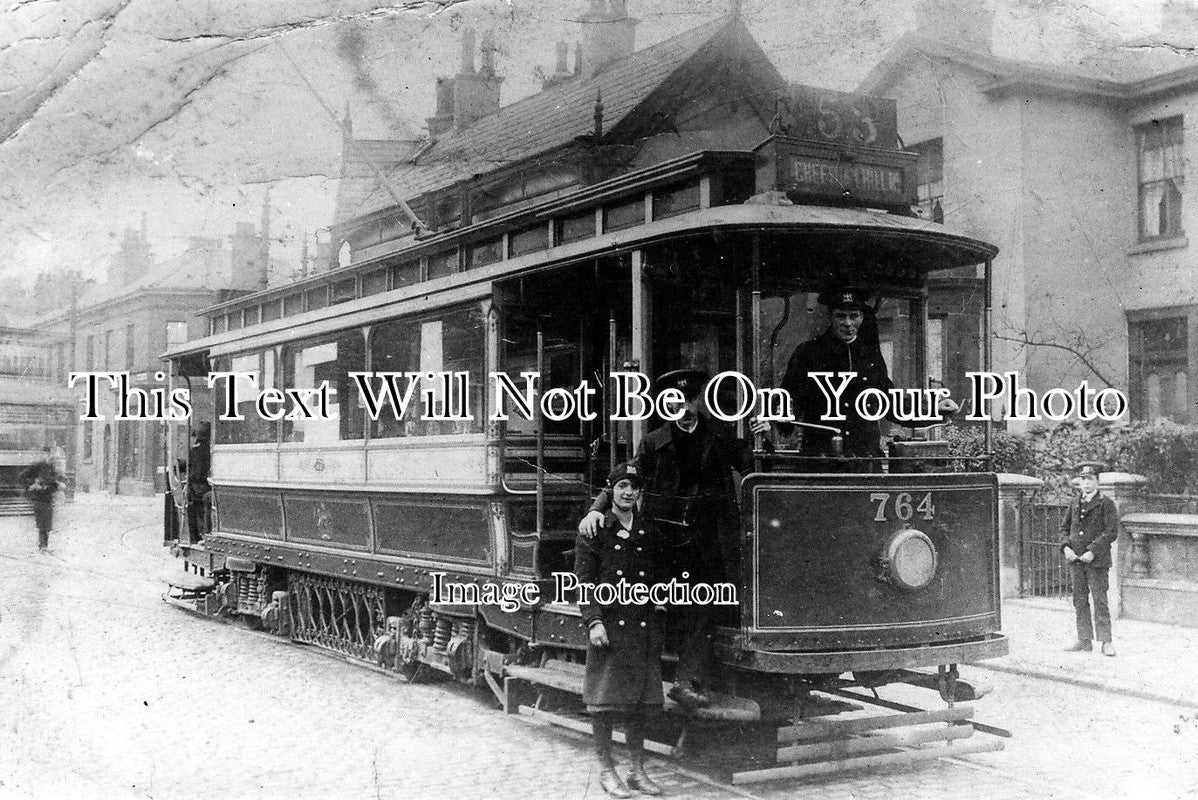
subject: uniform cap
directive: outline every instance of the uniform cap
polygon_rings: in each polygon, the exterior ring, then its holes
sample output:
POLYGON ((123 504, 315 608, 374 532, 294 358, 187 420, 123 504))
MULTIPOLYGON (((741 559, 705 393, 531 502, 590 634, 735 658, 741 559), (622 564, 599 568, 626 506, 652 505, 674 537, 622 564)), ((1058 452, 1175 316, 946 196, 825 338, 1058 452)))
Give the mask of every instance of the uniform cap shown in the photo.
POLYGON ((657 380, 654 394, 659 394, 667 388, 678 388, 686 398, 690 399, 700 394, 709 381, 709 375, 706 370, 690 368, 671 371, 660 376, 657 380))
POLYGON ((607 484, 609 488, 613 488, 620 481, 627 478, 635 487, 640 488, 644 485, 644 477, 640 472, 638 467, 635 463, 627 462, 619 464, 613 468, 608 477, 607 484))
POLYGON ((871 298, 870 291, 849 287, 838 287, 819 293, 818 302, 832 310, 839 308, 850 308, 860 310, 865 309, 865 302, 871 298))
POLYGON ((1103 470, 1104 465, 1100 462, 1092 461, 1086 461, 1075 464, 1073 468, 1074 477, 1085 477, 1087 476, 1098 477, 1103 470))

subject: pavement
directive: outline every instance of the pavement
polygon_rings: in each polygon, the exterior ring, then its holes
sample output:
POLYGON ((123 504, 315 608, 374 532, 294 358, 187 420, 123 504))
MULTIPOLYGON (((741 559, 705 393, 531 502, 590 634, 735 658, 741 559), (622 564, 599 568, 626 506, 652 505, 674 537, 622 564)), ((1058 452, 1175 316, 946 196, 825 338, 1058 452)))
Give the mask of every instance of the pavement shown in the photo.
POLYGON ((1131 697, 1198 709, 1198 695, 1194 683, 1194 665, 1198 652, 1198 628, 1119 618, 1113 621, 1113 637, 1117 655, 1112 657, 1103 656, 1096 645, 1093 653, 1064 652, 1064 648, 1075 640, 1074 611, 1070 597, 1006 600, 1002 609, 1002 631, 1010 639, 1010 654, 1006 657, 973 664, 974 668, 1032 676, 1131 697))

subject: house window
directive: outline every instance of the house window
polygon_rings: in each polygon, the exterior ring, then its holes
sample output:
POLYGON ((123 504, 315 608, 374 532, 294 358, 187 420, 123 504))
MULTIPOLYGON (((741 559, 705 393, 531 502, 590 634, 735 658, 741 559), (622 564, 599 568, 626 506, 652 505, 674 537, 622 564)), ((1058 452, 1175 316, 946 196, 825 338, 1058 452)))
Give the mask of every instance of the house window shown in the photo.
POLYGON ((915 209, 921 218, 940 223, 944 222, 943 203, 944 186, 943 177, 943 139, 936 138, 913 145, 909 149, 917 154, 916 166, 918 203, 915 209))
POLYGON ((131 324, 126 326, 125 368, 129 371, 133 371, 135 362, 135 326, 131 324))
POLYGON ((95 369, 95 341, 94 336, 90 335, 86 337, 85 354, 85 360, 86 368, 89 372, 95 369))
POLYGON ((1183 118, 1179 116, 1149 123, 1136 128, 1139 169, 1139 228, 1141 240, 1181 236, 1181 209, 1184 183, 1183 118))
POLYGON ((110 330, 105 332, 104 340, 103 363, 103 368, 106 372, 111 369, 113 335, 114 331, 110 330))
POLYGON ((1193 328, 1198 325, 1198 308, 1187 311, 1147 312, 1129 316, 1129 365, 1133 414, 1144 420, 1168 419, 1183 423, 1196 421, 1194 392, 1190 387, 1192 373, 1198 366, 1189 361, 1189 345, 1193 337, 1193 328))

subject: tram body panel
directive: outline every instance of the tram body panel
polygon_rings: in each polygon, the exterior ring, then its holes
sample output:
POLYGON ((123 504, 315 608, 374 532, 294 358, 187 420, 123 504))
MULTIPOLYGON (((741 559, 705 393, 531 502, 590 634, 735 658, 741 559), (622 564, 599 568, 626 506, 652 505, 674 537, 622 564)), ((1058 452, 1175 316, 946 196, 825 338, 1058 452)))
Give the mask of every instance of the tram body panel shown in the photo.
POLYGON ((745 644, 763 650, 817 650, 874 647, 904 647, 930 642, 950 642, 986 636, 1000 629, 997 575, 997 482, 993 474, 853 475, 797 475, 769 473, 750 475, 744 483, 746 537, 743 555, 746 583, 741 609, 745 644))

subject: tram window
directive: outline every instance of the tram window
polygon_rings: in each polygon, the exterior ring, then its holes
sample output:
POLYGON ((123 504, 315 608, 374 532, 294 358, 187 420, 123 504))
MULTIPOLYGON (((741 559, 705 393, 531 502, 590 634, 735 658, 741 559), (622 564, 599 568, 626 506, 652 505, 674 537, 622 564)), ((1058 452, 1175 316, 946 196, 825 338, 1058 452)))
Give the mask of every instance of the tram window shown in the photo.
MULTIPOLYGON (((577 320, 552 316, 545 319, 543 326, 544 358, 543 391, 558 388, 572 389, 580 384, 580 361, 577 320)), ((506 324, 503 337, 504 345, 503 363, 505 371, 519 385, 523 385, 519 376, 521 372, 535 372, 537 368, 537 328, 534 321, 520 317, 513 317, 506 324)), ((509 413, 509 420, 506 424, 508 435, 533 435, 536 431, 536 420, 509 413)), ((580 434, 580 421, 574 417, 559 421, 545 419, 545 429, 548 434, 575 435, 580 434)))
POLYGON ((231 311, 227 316, 228 320, 227 325, 227 329, 231 331, 239 329, 242 327, 242 312, 239 310, 235 311, 231 311))
POLYGON ((391 289, 399 288, 415 284, 420 281, 420 262, 415 260, 396 265, 390 268, 391 289))
POLYGON ((471 246, 467 251, 467 269, 476 268, 499 262, 503 259, 503 239, 501 237, 471 246))
POLYGON ((293 294, 283 299, 283 316, 292 316, 303 312, 303 294, 293 294))
POLYGON ((363 297, 369 296, 387 291, 388 287, 388 271, 384 268, 363 275, 361 279, 362 283, 362 289, 361 293, 363 297))
POLYGON ((335 304, 350 301, 356 299, 356 288, 355 279, 350 278, 333 284, 331 288, 331 303, 335 304))
POLYGON ((218 315, 213 318, 213 333, 216 334, 224 333, 227 329, 227 317, 224 315, 218 315))
POLYGON ((660 219, 699 209, 700 205, 700 196, 699 185, 697 181, 692 181, 682 184, 653 191, 653 219, 660 219))
POLYGON ((411 320, 397 320, 377 326, 371 334, 371 361, 373 370, 392 372, 467 372, 470 376, 469 414, 474 418, 470 421, 442 421, 422 419, 424 408, 419 404, 420 392, 425 388, 423 384, 417 389, 413 402, 403 419, 397 420, 390 406, 386 406, 372 426, 372 438, 383 438, 421 435, 481 432, 483 415, 483 331, 481 314, 475 307, 446 313, 437 319, 411 320))
MULTIPOLYGON (((548 248, 548 226, 543 223, 532 228, 511 234, 509 238, 509 256, 514 257, 548 248)), ((590 215, 592 232, 593 230, 593 215, 590 215)))
POLYGON ((622 203, 605 207, 603 211, 603 228, 605 232, 615 231, 643 224, 645 220, 645 203, 643 197, 637 197, 622 203))
POLYGON ((255 407, 254 402, 258 392, 274 385, 274 351, 267 351, 217 359, 215 370, 245 373, 253 378, 237 378, 235 387, 239 401, 236 412, 245 418, 241 420, 227 420, 219 418, 227 415, 230 411, 225 405, 226 394, 222 383, 215 393, 218 417, 216 427, 215 441, 219 444, 263 443, 275 441, 275 424, 262 418, 255 407))
POLYGON ((334 339, 324 339, 305 342, 289 347, 284 359, 284 384, 295 389, 316 389, 326 380, 329 386, 329 418, 283 420, 283 439, 290 442, 322 442, 362 438, 364 414, 356 385, 347 374, 365 370, 365 349, 361 333, 353 329, 334 339))
POLYGON ((282 301, 279 299, 264 302, 261 307, 261 316, 262 322, 266 322, 279 319, 282 311, 282 301))
POLYGON ((457 249, 433 255, 428 258, 428 279, 430 280, 452 274, 457 272, 458 258, 457 249))
POLYGON ((557 243, 564 244, 589 238, 596 235, 595 213, 594 209, 587 209, 583 212, 562 218, 557 222, 557 243))
POLYGON ((328 305, 328 298, 329 288, 326 284, 309 290, 305 294, 307 310, 313 310, 323 308, 328 305))

